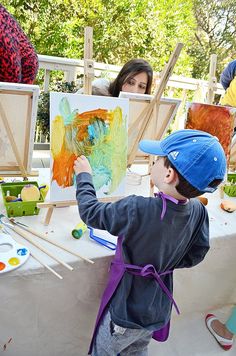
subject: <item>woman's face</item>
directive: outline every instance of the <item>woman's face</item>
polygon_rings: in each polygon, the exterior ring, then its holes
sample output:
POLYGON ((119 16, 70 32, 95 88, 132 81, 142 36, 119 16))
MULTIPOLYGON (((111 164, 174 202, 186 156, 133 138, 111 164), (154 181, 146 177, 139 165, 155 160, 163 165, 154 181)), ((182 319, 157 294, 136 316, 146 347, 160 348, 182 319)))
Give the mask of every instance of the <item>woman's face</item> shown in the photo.
POLYGON ((121 89, 123 91, 127 92, 144 94, 146 91, 148 81, 148 77, 146 72, 142 72, 140 73, 135 75, 128 78, 127 82, 124 83, 121 89))

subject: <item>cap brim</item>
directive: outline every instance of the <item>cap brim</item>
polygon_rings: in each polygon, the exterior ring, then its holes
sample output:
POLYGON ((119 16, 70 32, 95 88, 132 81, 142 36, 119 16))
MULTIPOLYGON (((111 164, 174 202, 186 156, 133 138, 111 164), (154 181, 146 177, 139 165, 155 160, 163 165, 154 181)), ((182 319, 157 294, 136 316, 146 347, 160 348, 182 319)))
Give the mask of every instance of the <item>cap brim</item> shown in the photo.
POLYGON ((139 142, 139 149, 146 153, 152 154, 155 155, 164 156, 166 155, 161 148, 160 144, 161 142, 162 141, 147 140, 143 140, 139 142))

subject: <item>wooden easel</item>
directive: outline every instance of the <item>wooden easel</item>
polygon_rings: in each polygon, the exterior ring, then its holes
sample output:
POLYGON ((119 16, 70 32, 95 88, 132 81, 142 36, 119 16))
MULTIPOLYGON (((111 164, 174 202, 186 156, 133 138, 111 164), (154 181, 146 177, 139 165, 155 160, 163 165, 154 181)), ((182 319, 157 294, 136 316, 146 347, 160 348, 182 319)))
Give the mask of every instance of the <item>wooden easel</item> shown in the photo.
MULTIPOLYGON (((40 208, 48 208, 48 209, 44 222, 43 222, 45 226, 49 225, 52 214, 55 208, 59 208, 73 206, 77 205, 79 203, 75 200, 70 200, 72 201, 59 201, 51 202, 37 203, 37 207, 40 208)), ((122 198, 123 197, 111 197, 109 198, 102 198, 98 199, 99 201, 104 202, 113 202, 118 200, 122 198)))
MULTIPOLYGON (((182 43, 178 43, 169 60, 162 74, 160 82, 156 90, 155 91, 154 96, 150 102, 146 106, 144 109, 137 117, 130 126, 128 132, 128 137, 135 128, 140 121, 141 125, 138 132, 133 145, 128 156, 128 160, 127 165, 129 168, 134 162, 137 154, 138 146, 139 141, 143 139, 145 132, 150 124, 152 116, 158 117, 158 106, 160 105, 160 100, 165 88, 168 81, 173 71, 176 62, 179 56, 182 49, 183 45, 182 43), (157 110, 155 114, 154 110, 157 110)), ((166 127, 166 123, 163 124, 159 132, 156 132, 157 121, 152 120, 152 129, 153 135, 149 139, 159 139, 161 138, 166 127)), ((152 158, 150 155, 149 165, 151 164, 152 158)))
MULTIPOLYGON (((28 180, 29 175, 33 177, 38 176, 38 171, 32 171, 28 172, 26 165, 27 159, 29 152, 29 142, 30 138, 28 134, 28 129, 30 124, 32 108, 32 93, 27 90, 24 85, 19 85, 20 90, 18 91, 14 90, 14 88, 11 89, 11 85, 6 82, 6 86, 9 85, 9 89, 7 88, 3 90, 4 95, 10 94, 15 95, 26 95, 30 96, 30 100, 27 106, 27 127, 26 125, 27 130, 25 140, 25 147, 23 161, 22 159, 12 131, 11 127, 9 123, 8 117, 0 98, 0 117, 6 132, 7 136, 18 166, 12 167, 7 166, 5 167, 0 167, 6 172, 1 172, 1 176, 7 177, 11 177, 16 176, 23 177, 24 180, 28 180), (19 173, 13 170, 19 170, 19 173)), ((20 119, 19 117, 15 119, 20 119)))
POLYGON ((209 104, 213 104, 214 98, 215 93, 217 88, 216 67, 217 61, 217 56, 216 54, 212 54, 210 57, 210 64, 209 73, 208 86, 208 90, 206 98, 206 103, 209 104))
MULTIPOLYGON (((92 60, 93 52, 93 28, 91 27, 85 27, 84 34, 84 94, 91 95, 92 93, 92 81, 94 77, 94 61, 92 60)), ((44 225, 48 225, 50 222, 51 217, 55 208, 72 206, 77 205, 77 200, 72 200, 74 201, 61 201, 38 203, 37 206, 39 208, 48 208, 44 222, 44 225)))
MULTIPOLYGON (((144 137, 145 132, 151 124, 152 134, 150 139, 160 139, 164 133, 168 122, 163 122, 161 126, 157 133, 157 121, 160 104, 161 97, 163 93, 169 79, 172 73, 177 60, 183 47, 183 43, 178 43, 162 73, 160 82, 158 86, 155 91, 154 95, 151 101, 146 106, 143 110, 137 117, 130 126, 128 132, 128 138, 140 121, 141 123, 137 135, 131 148, 129 152, 128 157, 127 167, 130 167, 134 162, 137 154, 139 141, 140 142, 144 137), (152 120, 153 116, 157 120, 152 120)), ((154 161, 154 156, 149 155, 148 163, 149 167, 148 169, 149 173, 154 161)), ((150 195, 153 195, 154 187, 150 185, 150 195)))
POLYGON ((3 124, 4 126, 13 151, 17 162, 21 172, 21 174, 24 180, 27 180, 27 175, 28 175, 24 166, 21 160, 21 158, 13 135, 7 119, 7 116, 3 107, 1 103, 0 104, 0 116, 2 119, 3 124))
MULTIPOLYGON (((154 106, 153 113, 150 120, 151 121, 149 125, 145 131, 143 139, 149 139, 151 138, 155 140, 161 139, 164 135, 179 109, 178 108, 181 103, 181 99, 177 99, 161 97, 159 102, 158 107, 154 106)), ((130 98, 129 113, 130 125, 132 125, 134 120, 135 120, 142 110, 143 111, 146 105, 150 103, 150 98, 149 100, 141 99, 132 98, 132 95, 130 98)), ((135 157, 135 164, 145 164, 149 158, 148 154, 138 150, 138 151, 135 157)), ((133 146, 132 144, 136 136, 140 126, 141 122, 136 124, 137 125, 130 134, 128 138, 129 142, 128 147, 128 155, 133 146)), ((121 97, 129 97, 129 95, 122 95, 121 93, 121 97)))
POLYGON ((85 27, 84 38, 84 94, 91 95, 92 93, 92 81, 94 78, 94 61, 92 60, 93 54, 93 28, 91 27, 85 27))

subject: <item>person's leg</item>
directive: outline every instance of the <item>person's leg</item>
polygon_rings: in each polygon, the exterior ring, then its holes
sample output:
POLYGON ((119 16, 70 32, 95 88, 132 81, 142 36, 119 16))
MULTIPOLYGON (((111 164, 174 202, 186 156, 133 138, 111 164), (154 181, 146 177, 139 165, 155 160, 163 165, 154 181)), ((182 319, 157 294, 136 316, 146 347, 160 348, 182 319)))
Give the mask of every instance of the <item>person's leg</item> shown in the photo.
POLYGON ((97 334, 94 341, 92 351, 92 356, 116 356, 119 352, 113 351, 111 349, 112 340, 111 339, 112 337, 110 329, 110 323, 111 321, 109 312, 106 312, 103 319, 100 324, 98 330, 97 334))
POLYGON ((99 327, 99 329, 93 345, 92 356, 118 356, 116 355, 125 356, 133 355, 140 356, 147 356, 147 346, 149 343, 153 333, 144 329, 130 329, 121 327, 114 324, 110 317, 110 313, 108 311, 104 317, 99 327))
POLYGON ((146 330, 142 330, 140 333, 140 334, 139 338, 126 348, 121 351, 120 356, 148 356, 148 346, 152 337, 152 332, 150 332, 146 330))
POLYGON ((230 316, 225 325, 228 330, 232 335, 235 334, 236 334, 236 306, 235 306, 232 311, 230 316))

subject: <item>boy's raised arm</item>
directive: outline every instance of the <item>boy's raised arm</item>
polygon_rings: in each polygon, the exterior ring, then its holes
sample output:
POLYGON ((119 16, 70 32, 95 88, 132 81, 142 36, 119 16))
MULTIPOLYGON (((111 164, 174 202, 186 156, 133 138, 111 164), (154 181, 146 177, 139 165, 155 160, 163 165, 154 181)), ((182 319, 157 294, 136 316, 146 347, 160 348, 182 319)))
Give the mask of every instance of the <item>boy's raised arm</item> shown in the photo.
POLYGON ((134 201, 135 197, 130 196, 113 203, 103 203, 98 201, 95 190, 93 185, 92 178, 91 174, 85 172, 77 175, 76 180, 77 183, 76 198, 78 202, 78 206, 81 219, 88 225, 94 228, 106 230, 115 236, 118 235, 127 233, 128 229, 132 222, 134 215, 134 201))

